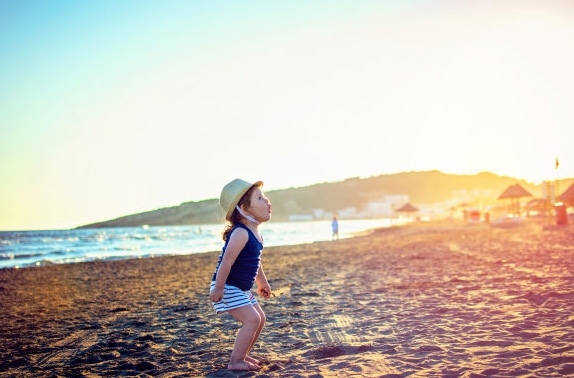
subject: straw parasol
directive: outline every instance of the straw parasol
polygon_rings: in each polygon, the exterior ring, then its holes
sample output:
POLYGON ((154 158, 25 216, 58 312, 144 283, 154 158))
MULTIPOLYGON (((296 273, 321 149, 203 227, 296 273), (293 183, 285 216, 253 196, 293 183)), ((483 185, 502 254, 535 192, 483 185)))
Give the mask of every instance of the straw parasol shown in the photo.
POLYGON ((408 203, 406 204, 400 208, 395 211, 399 212, 417 212, 420 210, 409 203, 408 203))
MULTIPOLYGON (((411 213, 417 212, 420 210, 409 203, 408 203, 396 210, 396 212, 411 213)), ((412 218, 411 219, 412 221, 412 218)))
POLYGON ((558 197, 559 200, 563 202, 571 205, 574 204, 574 182, 569 188, 558 197))
POLYGON ((519 214, 520 208, 519 198, 524 197, 533 196, 529 192, 524 189, 520 184, 516 184, 508 187, 497 199, 510 199, 511 203, 511 209, 513 213, 519 214))

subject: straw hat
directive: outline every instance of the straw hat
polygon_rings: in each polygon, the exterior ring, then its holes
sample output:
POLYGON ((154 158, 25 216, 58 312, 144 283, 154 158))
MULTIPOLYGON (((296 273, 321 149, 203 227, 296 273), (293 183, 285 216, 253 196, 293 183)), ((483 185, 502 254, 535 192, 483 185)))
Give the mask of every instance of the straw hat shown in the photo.
POLYGON ((226 220, 230 221, 234 210, 237 205, 241 199, 250 188, 254 186, 262 186, 264 182, 260 181, 253 183, 251 183, 240 179, 236 179, 225 185, 221 193, 220 200, 220 205, 226 213, 226 220))

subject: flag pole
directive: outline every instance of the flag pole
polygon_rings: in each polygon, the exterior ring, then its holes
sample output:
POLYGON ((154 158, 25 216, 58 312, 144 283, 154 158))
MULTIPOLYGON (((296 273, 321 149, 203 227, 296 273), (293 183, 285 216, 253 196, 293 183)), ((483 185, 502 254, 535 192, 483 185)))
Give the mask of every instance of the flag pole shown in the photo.
POLYGON ((556 156, 555 169, 555 193, 554 198, 557 198, 559 195, 559 186, 558 173, 559 163, 558 156, 556 156))

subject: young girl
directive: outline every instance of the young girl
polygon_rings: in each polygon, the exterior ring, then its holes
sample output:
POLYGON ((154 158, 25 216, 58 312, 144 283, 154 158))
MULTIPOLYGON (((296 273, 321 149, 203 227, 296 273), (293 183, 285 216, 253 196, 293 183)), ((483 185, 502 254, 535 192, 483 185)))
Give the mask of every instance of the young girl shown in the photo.
POLYGON ((265 314, 250 291, 255 282, 258 286, 258 294, 265 298, 269 298, 271 290, 261 265, 260 258, 263 247, 263 241, 258 229, 259 225, 271 218, 271 204, 261 191, 262 181, 253 184, 237 179, 224 186, 220 199, 220 204, 226 213, 226 219, 231 223, 225 230, 223 236, 225 244, 212 280, 210 291, 210 299, 213 303, 216 313, 229 312, 233 318, 243 324, 238 332, 227 370, 242 371, 259 370, 258 360, 248 356, 259 336, 265 322, 265 314))

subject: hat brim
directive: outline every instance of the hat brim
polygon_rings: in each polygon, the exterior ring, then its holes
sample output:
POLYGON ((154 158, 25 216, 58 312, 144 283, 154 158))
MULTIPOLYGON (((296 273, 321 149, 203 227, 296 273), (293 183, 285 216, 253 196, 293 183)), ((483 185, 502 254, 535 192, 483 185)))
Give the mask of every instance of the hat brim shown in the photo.
POLYGON ((263 186, 263 182, 261 181, 257 181, 248 187, 243 190, 238 194, 230 205, 229 209, 226 215, 226 220, 231 221, 231 218, 236 207, 245 194, 252 188, 256 186, 259 187, 263 186))

